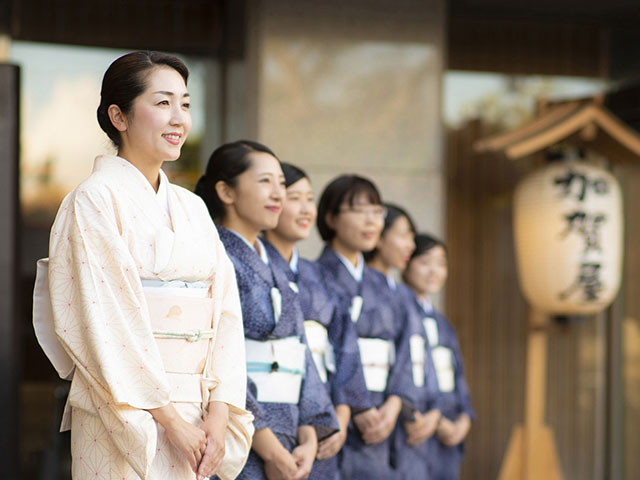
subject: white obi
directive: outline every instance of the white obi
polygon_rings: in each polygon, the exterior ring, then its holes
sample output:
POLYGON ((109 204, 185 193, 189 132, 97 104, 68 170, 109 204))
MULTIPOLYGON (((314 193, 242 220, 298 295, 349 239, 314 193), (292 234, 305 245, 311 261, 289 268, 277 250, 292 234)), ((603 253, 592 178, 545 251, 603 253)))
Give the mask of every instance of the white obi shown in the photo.
POLYGON ((261 341, 245 338, 247 367, 247 374, 255 384, 257 388, 257 401, 265 403, 279 403, 298 404, 302 382, 305 370, 306 351, 307 347, 305 343, 301 342, 299 337, 293 336, 285 338, 261 341))
POLYGON ((171 402, 197 402, 208 401, 208 393, 215 380, 202 378, 207 367, 214 332, 213 326, 214 300, 208 296, 208 289, 202 288, 195 289, 183 288, 164 288, 144 287, 150 318, 151 326, 171 389, 170 398, 171 402))
POLYGON ((386 390, 390 368, 395 362, 395 346, 393 340, 385 340, 377 338, 359 338, 358 343, 365 381, 368 391, 383 392, 386 390))
POLYGON ((436 319, 431 317, 426 317, 422 320, 429 342, 429 346, 435 347, 439 342, 439 335, 437 323, 436 319))
POLYGON ((413 381, 415 386, 420 387, 424 386, 425 380, 425 369, 426 347, 425 339, 420 334, 414 334, 409 338, 410 346, 410 354, 412 365, 413 381))
POLYGON ((437 346, 432 349, 432 356, 435 370, 438 382, 439 390, 442 392, 452 392, 455 388, 454 358, 452 350, 443 346, 437 346))
POLYGON ((320 323, 314 320, 305 320, 304 325, 307 342, 320 377, 323 383, 326 383, 328 378, 328 372, 335 373, 335 357, 333 348, 328 338, 327 328, 320 323))

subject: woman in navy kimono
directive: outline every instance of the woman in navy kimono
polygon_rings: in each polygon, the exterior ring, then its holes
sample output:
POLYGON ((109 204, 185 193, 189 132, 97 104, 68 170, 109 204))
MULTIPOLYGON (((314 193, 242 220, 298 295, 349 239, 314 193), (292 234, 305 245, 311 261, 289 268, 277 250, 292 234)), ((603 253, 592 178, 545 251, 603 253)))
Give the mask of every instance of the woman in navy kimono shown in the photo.
POLYGON ((255 431, 251 453, 239 479, 300 479, 308 476, 317 452, 317 442, 334 433, 338 426, 331 402, 321 381, 305 341, 302 312, 296 293, 291 287, 286 273, 271 262, 259 237, 260 231, 276 227, 285 197, 284 179, 279 160, 267 147, 255 142, 243 140, 220 146, 210 157, 206 172, 197 183, 196 192, 203 197, 213 219, 218 225, 220 237, 234 265, 239 288, 246 342, 248 378, 247 407, 254 415, 255 431))
POLYGON ((295 243, 308 237, 316 219, 317 213, 311 184, 305 172, 294 166, 282 162, 282 169, 284 173, 287 198, 276 229, 265 231, 265 237, 268 241, 267 252, 272 245, 278 252, 272 256, 274 263, 283 262, 288 271, 289 277, 299 291, 299 297, 304 316, 307 339, 322 380, 333 402, 340 426, 340 432, 320 442, 316 461, 309 478, 327 480, 339 478, 339 471, 337 454, 346 440, 347 430, 351 416, 372 408, 371 398, 365 384, 357 341, 357 333, 348 313, 348 304, 329 292, 326 286, 322 267, 316 263, 299 257, 295 243))
POLYGON ((393 466, 391 451, 391 435, 403 406, 412 401, 413 389, 411 374, 407 332, 396 318, 395 304, 387 294, 389 290, 384 276, 365 265, 362 252, 371 251, 376 245, 384 224, 385 211, 377 189, 369 180, 353 175, 345 175, 331 181, 320 198, 317 222, 321 237, 327 244, 318 261, 325 269, 328 286, 334 294, 346 299, 350 305, 350 317, 356 328, 365 381, 375 408, 353 418, 348 429, 346 442, 341 453, 340 468, 342 478, 360 480, 401 478, 393 466))
POLYGON ((421 479, 425 480, 429 478, 427 459, 428 455, 428 440, 435 432, 441 414, 437 407, 438 390, 435 371, 431 359, 431 352, 422 322, 422 317, 415 307, 414 295, 406 286, 397 284, 392 274, 405 269, 415 248, 415 227, 408 213, 397 205, 385 204, 387 211, 383 230, 375 250, 364 254, 368 265, 384 275, 388 288, 387 296, 396 303, 397 319, 408 331, 413 385, 416 391, 414 409, 404 411, 394 434, 394 448, 393 453, 396 468, 405 479, 421 479))
POLYGON ((439 393, 437 404, 442 414, 435 436, 428 441, 429 447, 428 460, 431 480, 454 480, 459 478, 459 471, 463 453, 463 443, 469 431, 474 414, 471 404, 468 387, 464 376, 462 357, 455 331, 443 314, 433 308, 431 297, 442 289, 448 275, 446 247, 442 242, 428 235, 420 234, 415 237, 416 248, 403 275, 404 282, 414 291, 413 303, 422 317, 429 344, 438 383, 439 393))

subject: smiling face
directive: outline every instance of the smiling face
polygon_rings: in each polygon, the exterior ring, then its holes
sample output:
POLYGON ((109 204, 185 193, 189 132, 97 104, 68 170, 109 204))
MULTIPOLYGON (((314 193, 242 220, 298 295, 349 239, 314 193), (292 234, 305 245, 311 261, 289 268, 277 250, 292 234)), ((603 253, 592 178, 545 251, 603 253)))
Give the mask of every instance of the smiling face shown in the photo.
POLYGON ((122 147, 119 152, 124 158, 137 160, 146 164, 154 164, 159 162, 176 160, 180 155, 181 148, 184 143, 191 128, 192 122, 189 110, 189 97, 184 80, 177 71, 169 67, 156 67, 147 73, 145 82, 146 88, 142 94, 135 98, 130 112, 125 116, 122 128, 117 126, 120 131, 122 140, 122 147))
POLYGON ((235 217, 249 229, 257 232, 275 228, 278 223, 285 196, 284 177, 279 161, 270 154, 262 152, 253 152, 248 155, 251 163, 248 169, 236 177, 236 186, 229 189, 230 201, 228 208, 233 209, 235 217))
POLYGON ((406 267, 412 253, 415 248, 414 233, 410 223, 406 216, 399 216, 387 230, 382 235, 376 247, 376 256, 388 267, 402 270, 406 267))
POLYGON ((302 178, 288 187, 286 190, 286 200, 276 228, 274 229, 273 233, 285 240, 291 242, 296 242, 300 240, 306 239, 309 235, 316 219, 317 211, 314 201, 314 194, 310 183, 307 178, 302 178))
POLYGON ((345 201, 340 207, 339 211, 336 215, 328 214, 327 223, 335 232, 335 236, 331 242, 334 249, 339 251, 358 252, 366 252, 375 248, 384 225, 384 207, 379 204, 374 204, 370 202, 366 193, 361 193, 354 198, 352 205, 345 201))
POLYGON ((427 296, 438 293, 442 288, 447 278, 448 272, 447 257, 446 252, 442 246, 437 245, 422 254, 413 258, 409 264, 403 275, 406 283, 420 295, 425 295, 427 296))

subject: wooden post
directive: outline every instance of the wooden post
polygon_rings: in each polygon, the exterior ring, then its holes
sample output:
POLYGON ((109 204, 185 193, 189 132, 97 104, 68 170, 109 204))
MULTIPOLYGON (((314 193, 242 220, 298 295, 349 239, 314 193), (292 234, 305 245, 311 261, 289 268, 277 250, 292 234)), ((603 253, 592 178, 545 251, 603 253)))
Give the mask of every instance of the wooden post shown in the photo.
POLYGON ((20 346, 19 299, 20 282, 18 273, 19 245, 19 231, 18 227, 19 199, 18 185, 19 165, 18 161, 19 149, 19 67, 0 62, 0 168, 2 172, 0 176, 0 382, 3 386, 0 390, 0 424, 2 428, 0 435, 0 478, 11 480, 18 477, 19 443, 18 438, 19 392, 18 388, 21 366, 20 346))
POLYGON ((544 313, 530 308, 529 327, 527 342, 527 350, 525 396, 525 411, 524 426, 520 425, 516 426, 511 436, 499 475, 499 480, 563 480, 552 430, 544 422, 545 416, 547 356, 548 318, 544 313))

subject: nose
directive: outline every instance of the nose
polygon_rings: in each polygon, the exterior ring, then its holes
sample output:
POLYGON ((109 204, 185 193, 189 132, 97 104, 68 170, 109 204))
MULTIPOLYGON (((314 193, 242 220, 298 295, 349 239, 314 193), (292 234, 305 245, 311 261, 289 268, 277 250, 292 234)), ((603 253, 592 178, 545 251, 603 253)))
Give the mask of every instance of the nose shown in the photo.
POLYGON ((184 110, 180 104, 174 104, 172 110, 171 121, 171 125, 178 126, 184 125, 190 118, 190 113, 188 110, 184 110))
POLYGON ((272 189, 272 193, 271 195, 272 199, 278 200, 282 200, 284 197, 286 193, 286 189, 281 183, 276 180, 274 183, 274 188, 272 189))

